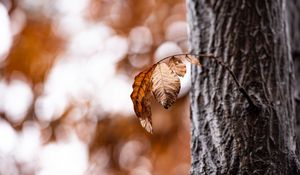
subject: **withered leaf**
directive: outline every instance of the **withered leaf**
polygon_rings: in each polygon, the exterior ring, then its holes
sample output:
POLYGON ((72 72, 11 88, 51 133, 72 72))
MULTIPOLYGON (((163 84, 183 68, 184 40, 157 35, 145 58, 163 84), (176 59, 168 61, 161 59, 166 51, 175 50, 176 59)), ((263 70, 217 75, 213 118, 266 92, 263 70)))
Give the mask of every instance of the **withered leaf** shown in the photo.
POLYGON ((183 77, 185 75, 186 71, 186 66, 180 58, 174 56, 170 58, 168 64, 171 70, 173 71, 179 76, 183 77))
POLYGON ((175 101, 179 92, 180 88, 180 82, 179 78, 170 68, 166 63, 158 63, 156 67, 153 72, 152 79, 152 91, 156 100, 165 108, 169 108, 175 101))
POLYGON ((201 66, 200 62, 199 62, 198 58, 193 55, 185 54, 185 59, 191 63, 192 64, 196 65, 201 66))
POLYGON ((141 124, 148 132, 152 133, 152 129, 151 110, 151 105, 150 101, 151 93, 151 89, 152 85, 151 84, 151 80, 152 74, 156 66, 156 64, 153 66, 137 75, 132 86, 133 87, 133 91, 131 94, 131 99, 133 103, 134 107, 134 110, 141 123, 141 124))
MULTIPOLYGON (((152 128, 151 109, 151 95, 153 94, 155 98, 164 108, 168 108, 176 101, 180 88, 180 81, 178 76, 183 77, 186 73, 186 66, 183 61, 186 60, 193 64, 201 66, 197 56, 188 54, 180 54, 168 57, 167 57, 155 64, 151 67, 137 75, 132 86, 133 90, 131 97, 134 106, 134 110, 141 123, 142 127, 152 134, 153 130, 152 128)), ((213 55, 208 55, 205 57, 213 57, 213 55)))
POLYGON ((143 117, 140 117, 139 119, 142 126, 144 128, 150 133, 153 133, 152 125, 152 121, 151 114, 152 116, 151 109, 151 91, 150 89, 152 88, 149 88, 145 96, 142 101, 143 110, 142 111, 143 117))

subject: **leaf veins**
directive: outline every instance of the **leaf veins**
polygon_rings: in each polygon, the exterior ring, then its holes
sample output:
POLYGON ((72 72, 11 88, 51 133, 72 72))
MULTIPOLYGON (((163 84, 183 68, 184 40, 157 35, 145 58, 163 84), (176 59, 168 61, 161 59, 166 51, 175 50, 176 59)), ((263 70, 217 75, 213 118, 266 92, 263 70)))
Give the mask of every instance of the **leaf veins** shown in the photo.
POLYGON ((201 66, 200 62, 199 62, 198 58, 193 55, 185 54, 185 59, 191 63, 192 64, 196 65, 201 66))
POLYGON ((156 66, 156 64, 154 65, 148 69, 138 74, 135 78, 134 82, 132 86, 133 87, 133 91, 131 94, 131 99, 133 103, 134 107, 134 110, 139 119, 141 124, 148 132, 152 133, 152 128, 151 109, 151 105, 150 101, 151 95, 151 89, 152 85, 151 84, 151 80, 152 74, 156 66))
POLYGON ((180 88, 180 82, 179 78, 170 68, 166 63, 158 63, 156 67, 153 72, 152 79, 152 85, 153 83, 152 91, 156 100, 165 108, 167 109, 176 101, 180 88))
POLYGON ((173 56, 175 57, 171 57, 168 63, 168 64, 172 71, 173 71, 179 76, 183 77, 185 75, 186 71, 186 66, 180 58, 173 56))
MULTIPOLYGON (((201 66, 200 62, 196 56, 188 54, 179 54, 173 56, 167 57, 162 60, 148 69, 143 71, 136 76, 133 85, 132 84, 133 90, 131 94, 131 99, 133 103, 135 112, 140 121, 142 127, 152 134, 153 130, 152 128, 151 109, 151 91, 157 101, 166 109, 170 107, 176 100, 180 89, 180 81, 178 76, 183 77, 186 73, 186 66, 182 61, 186 60, 193 64, 201 66)), ((212 57, 212 55, 207 55, 208 57, 212 57)))

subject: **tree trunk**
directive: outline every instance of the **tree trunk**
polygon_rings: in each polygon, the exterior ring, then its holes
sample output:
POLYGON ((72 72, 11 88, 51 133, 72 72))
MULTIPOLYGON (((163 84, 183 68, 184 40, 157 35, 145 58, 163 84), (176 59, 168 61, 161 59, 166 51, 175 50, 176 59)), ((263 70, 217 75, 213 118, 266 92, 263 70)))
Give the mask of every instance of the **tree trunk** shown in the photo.
POLYGON ((300 153, 299 149, 300 145, 300 1, 298 0, 288 0, 287 3, 288 11, 287 9, 288 15, 289 27, 291 43, 291 51, 294 62, 295 74, 295 81, 294 86, 295 84, 295 89, 294 96, 296 104, 296 128, 297 144, 297 148, 296 150, 299 157, 300 153))
POLYGON ((189 35, 191 48, 191 52, 195 54, 203 53, 212 53, 222 57, 222 61, 229 66, 236 76, 239 82, 247 91, 256 107, 251 106, 245 97, 239 90, 232 77, 226 69, 212 60, 200 60, 205 67, 201 70, 196 66, 192 67, 191 113, 192 131, 192 139, 191 143, 192 161, 191 174, 272 174, 276 175, 295 174, 300 174, 300 168, 296 151, 294 91, 293 87, 294 75, 288 32, 285 0, 248 0, 188 0, 188 16, 190 31, 189 35))

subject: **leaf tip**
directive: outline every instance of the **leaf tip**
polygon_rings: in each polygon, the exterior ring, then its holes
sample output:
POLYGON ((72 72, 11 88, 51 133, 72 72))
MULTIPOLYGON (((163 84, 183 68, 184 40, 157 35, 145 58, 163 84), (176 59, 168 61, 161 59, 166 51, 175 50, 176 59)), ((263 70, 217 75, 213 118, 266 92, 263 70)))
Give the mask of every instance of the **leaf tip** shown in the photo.
POLYGON ((140 118, 140 122, 143 128, 148 132, 152 134, 153 134, 153 131, 152 124, 151 120, 150 120, 147 118, 144 119, 140 118))

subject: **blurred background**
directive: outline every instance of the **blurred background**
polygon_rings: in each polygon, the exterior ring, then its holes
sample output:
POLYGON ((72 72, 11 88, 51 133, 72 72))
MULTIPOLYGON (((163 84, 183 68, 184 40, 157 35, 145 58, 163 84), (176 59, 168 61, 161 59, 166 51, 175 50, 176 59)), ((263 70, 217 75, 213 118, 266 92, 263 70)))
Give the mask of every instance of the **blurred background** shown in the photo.
POLYGON ((148 134, 140 125, 139 121, 135 115, 130 97, 134 76, 140 71, 166 56, 187 52, 187 37, 186 12, 184 0, 0 0, 0 175, 167 175, 179 175, 188 174, 190 165, 189 139, 190 141, 189 104, 188 94, 189 88, 189 69, 186 75, 181 81, 182 86, 178 101, 170 109, 164 110, 157 102, 153 101, 152 106, 152 111, 154 134, 148 134))

